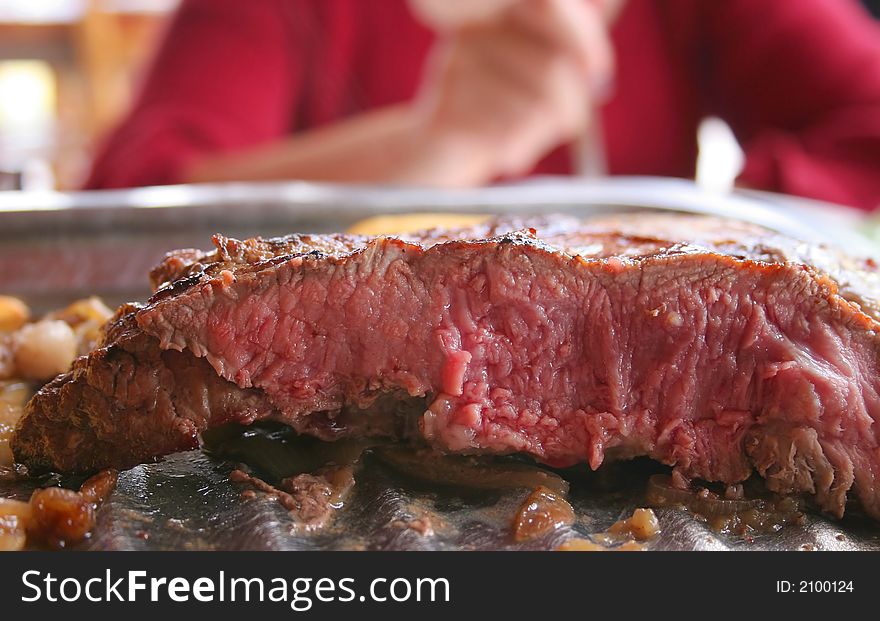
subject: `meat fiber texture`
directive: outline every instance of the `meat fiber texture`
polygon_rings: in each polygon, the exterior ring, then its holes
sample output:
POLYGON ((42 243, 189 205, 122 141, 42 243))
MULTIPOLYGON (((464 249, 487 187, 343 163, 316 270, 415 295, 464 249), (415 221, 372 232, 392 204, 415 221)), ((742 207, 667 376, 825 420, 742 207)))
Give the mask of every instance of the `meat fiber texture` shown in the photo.
POLYGON ((757 471, 777 493, 810 493, 822 509, 841 517, 850 491, 870 515, 880 520, 880 473, 878 373, 878 266, 743 223, 703 217, 636 213, 583 222, 563 216, 523 221, 501 220, 463 230, 435 230, 408 237, 295 236, 241 241, 214 236, 215 250, 172 252, 151 274, 157 292, 146 305, 123 307, 100 347, 34 396, 12 440, 16 458, 34 467, 76 471, 125 466, 198 445, 200 432, 216 424, 271 419, 329 440, 345 435, 403 437, 415 436, 440 450, 463 453, 522 453, 555 467, 585 462, 594 470, 607 460, 647 455, 691 477, 734 484, 757 471))

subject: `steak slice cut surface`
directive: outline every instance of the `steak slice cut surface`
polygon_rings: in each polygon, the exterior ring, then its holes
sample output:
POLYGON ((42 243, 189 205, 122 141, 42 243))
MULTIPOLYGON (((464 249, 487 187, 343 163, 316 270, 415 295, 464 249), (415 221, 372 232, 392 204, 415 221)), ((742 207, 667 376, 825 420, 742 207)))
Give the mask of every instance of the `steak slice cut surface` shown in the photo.
POLYGON ((880 453, 879 442, 877 266, 745 224, 703 217, 631 214, 582 222, 564 217, 522 222, 497 221, 466 230, 429 232, 406 238, 296 235, 278 239, 238 241, 216 236, 214 252, 172 252, 150 276, 159 289, 146 306, 125 308, 101 347, 41 391, 29 405, 12 442, 16 457, 23 462, 69 470, 125 465, 196 445, 199 431, 226 421, 281 420, 302 432, 330 438, 346 435, 407 436, 405 420, 418 419, 420 436, 440 450, 473 453, 525 453, 556 467, 644 455, 674 466, 687 476, 733 484, 757 470, 775 492, 812 494, 822 508, 840 517, 851 489, 869 514, 880 519, 880 453))

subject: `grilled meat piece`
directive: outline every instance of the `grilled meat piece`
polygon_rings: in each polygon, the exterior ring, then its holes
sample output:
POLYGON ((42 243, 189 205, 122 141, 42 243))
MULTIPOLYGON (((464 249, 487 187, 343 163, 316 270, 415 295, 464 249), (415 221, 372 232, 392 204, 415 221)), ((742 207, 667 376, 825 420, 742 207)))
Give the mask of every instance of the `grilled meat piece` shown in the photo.
POLYGON ((125 309, 103 346, 40 392, 29 405, 12 443, 17 458, 27 463, 76 470, 125 465, 196 445, 198 431, 225 421, 279 420, 314 435, 405 435, 401 418, 417 419, 422 437, 439 449, 457 452, 526 453, 545 463, 560 466, 647 455, 692 477, 735 484, 757 470, 775 491, 813 494, 821 508, 840 516, 851 489, 869 514, 880 519, 880 433, 878 273, 875 265, 745 224, 705 217, 631 214, 585 222, 564 218, 517 222, 498 221, 460 231, 431 231, 406 238, 296 235, 278 239, 238 241, 216 236, 214 252, 173 252, 151 275, 159 289, 146 306, 125 309))

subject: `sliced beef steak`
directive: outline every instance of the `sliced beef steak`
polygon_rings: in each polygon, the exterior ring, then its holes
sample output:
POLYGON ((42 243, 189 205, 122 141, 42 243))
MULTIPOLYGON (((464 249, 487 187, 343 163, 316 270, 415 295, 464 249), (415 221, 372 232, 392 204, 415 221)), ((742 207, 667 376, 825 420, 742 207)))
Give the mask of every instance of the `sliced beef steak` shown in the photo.
POLYGON ((156 339, 142 332, 136 322, 137 305, 121 307, 104 335, 107 345, 76 361, 70 371, 43 387, 28 404, 26 418, 18 427, 14 438, 17 458, 37 469, 51 468, 63 471, 93 471, 110 464, 125 468, 171 452, 196 448, 199 444, 199 433, 210 423, 265 418, 274 411, 264 393, 257 390, 243 390, 217 376, 206 362, 187 353, 160 350, 156 339))
POLYGON ((825 510, 841 516, 851 488, 869 513, 880 519, 879 364, 877 266, 735 222, 693 217, 634 215, 582 224, 569 219, 532 223, 492 223, 465 231, 435 231, 407 239, 306 236, 240 242, 217 236, 213 253, 172 253, 151 276, 161 287, 146 307, 128 310, 101 348, 43 390, 31 403, 12 443, 18 459, 70 470, 115 465, 195 445, 196 432, 221 421, 272 418, 317 435, 401 434, 388 402, 418 408, 422 436, 439 449, 463 452, 527 453, 550 465, 601 464, 604 459, 647 455, 702 479, 736 483, 757 470, 777 492, 809 492, 825 510), (148 377, 133 391, 130 377, 148 377), (183 387, 196 382, 200 397, 183 387), (173 364, 185 365, 187 374, 170 369, 173 364))

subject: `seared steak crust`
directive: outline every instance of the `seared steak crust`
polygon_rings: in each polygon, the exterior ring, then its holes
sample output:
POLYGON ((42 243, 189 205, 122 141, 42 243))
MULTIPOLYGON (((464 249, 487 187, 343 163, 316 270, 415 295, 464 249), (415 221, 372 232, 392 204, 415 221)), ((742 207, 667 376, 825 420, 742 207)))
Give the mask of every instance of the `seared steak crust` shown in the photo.
POLYGON ((391 398, 426 398, 420 433, 439 449, 467 452, 524 452, 554 466, 586 462, 595 469, 606 459, 646 455, 704 479, 736 483, 756 469, 776 491, 812 493, 821 507, 840 516, 851 488, 871 515, 880 518, 880 470, 876 267, 748 225, 709 218, 641 215, 579 223, 569 219, 530 223, 492 223, 465 231, 435 231, 402 239, 341 236, 300 236, 243 242, 216 236, 214 252, 173 252, 151 275, 159 290, 145 307, 126 310, 102 347, 43 390, 29 405, 12 444, 19 460, 66 469, 118 466, 196 445, 198 431, 223 421, 273 418, 318 435, 397 433, 377 417, 357 414, 391 398), (199 400, 187 385, 203 385, 199 400))
POLYGON ((217 376, 206 362, 187 353, 161 350, 155 338, 144 333, 136 324, 137 306, 129 305, 121 308, 105 333, 106 344, 76 361, 70 372, 59 376, 36 394, 27 406, 26 419, 18 426, 14 439, 16 456, 32 468, 82 472, 98 470, 111 463, 122 469, 169 453, 199 447, 199 434, 209 424, 265 418, 274 410, 261 390, 243 390, 217 376))

